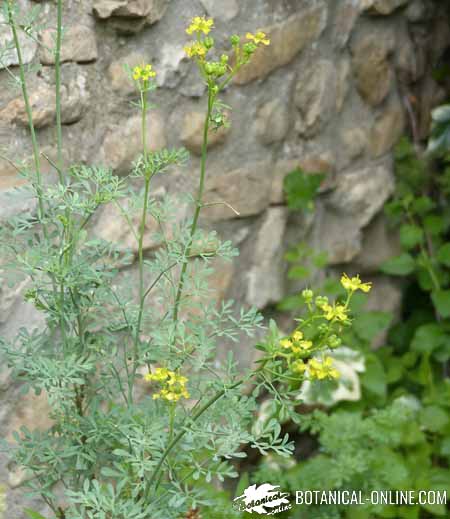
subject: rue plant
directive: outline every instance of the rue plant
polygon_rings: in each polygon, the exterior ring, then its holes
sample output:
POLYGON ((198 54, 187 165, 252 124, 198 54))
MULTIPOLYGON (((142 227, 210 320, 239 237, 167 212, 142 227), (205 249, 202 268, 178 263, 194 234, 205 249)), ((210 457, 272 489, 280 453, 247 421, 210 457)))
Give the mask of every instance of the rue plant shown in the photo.
MULTIPOLYGON (((152 180, 175 166, 182 166, 188 158, 185 149, 150 151, 148 144, 149 99, 156 87, 153 65, 143 64, 130 71, 138 95, 142 124, 142 150, 129 176, 120 178, 105 166, 67 165, 63 159, 63 133, 61 123, 61 82, 62 0, 57 1, 57 27, 55 44, 56 128, 57 158, 54 162, 41 151, 29 99, 29 72, 23 62, 20 33, 37 40, 35 32, 11 0, 4 2, 4 16, 10 28, 19 68, 5 68, 21 91, 27 113, 34 160, 32 170, 20 170, 30 183, 25 189, 36 199, 36 211, 16 217, 2 227, 1 243, 11 279, 28 279, 27 301, 43 314, 45 324, 37 330, 21 329, 14 341, 0 341, 12 378, 22 383, 23 390, 46 395, 49 403, 51 426, 46 430, 30 430, 24 427, 14 433, 15 442, 7 447, 13 462, 25 471, 25 484, 31 496, 40 496, 48 506, 47 516, 59 519, 175 519, 202 506, 212 506, 203 493, 204 484, 237 476, 234 461, 247 455, 244 446, 288 457, 294 447, 279 425, 279 418, 291 416, 297 419, 295 394, 305 378, 325 379, 339 376, 324 351, 339 344, 339 332, 351 323, 347 305, 354 290, 371 288, 357 279, 342 278, 350 296, 344 304, 333 304, 306 291, 303 295, 309 314, 288 337, 282 337, 273 323, 269 340, 258 348, 263 351, 255 365, 243 373, 231 354, 220 364, 215 355, 224 340, 238 341, 243 333, 252 336, 262 325, 262 317, 253 309, 235 309, 233 302, 216 302, 208 286, 214 258, 232 259, 236 254, 230 242, 221 242, 215 233, 202 231, 198 226, 203 203, 209 133, 226 124, 227 107, 218 98, 242 67, 251 65, 252 56, 271 43, 263 32, 230 37, 230 49, 218 56, 212 36, 213 20, 196 16, 186 31, 194 40, 185 46, 186 55, 194 60, 207 87, 207 96, 198 191, 191 199, 193 217, 179 223, 175 212, 177 201, 152 197, 152 180), (132 294, 121 268, 134 262, 133 253, 92 235, 90 224, 98 208, 114 204, 134 238, 137 263, 137 297, 132 294), (259 396, 269 395, 277 412, 263 427, 253 427, 259 396), (151 257, 144 252, 149 219, 155 220, 158 230, 152 238, 160 245, 151 257), (58 181, 49 185, 41 175, 43 159, 51 163, 58 181), (131 187, 130 178, 142 185, 138 191, 131 187)), ((32 519, 45 517, 36 511, 26 510, 32 519)))

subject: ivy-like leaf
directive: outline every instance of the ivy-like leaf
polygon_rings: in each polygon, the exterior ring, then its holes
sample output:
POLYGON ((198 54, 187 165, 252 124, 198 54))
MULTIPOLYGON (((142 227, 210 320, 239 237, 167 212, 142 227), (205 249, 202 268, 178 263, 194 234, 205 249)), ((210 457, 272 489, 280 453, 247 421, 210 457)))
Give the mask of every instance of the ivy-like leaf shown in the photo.
POLYGON ((287 175, 284 181, 284 189, 288 207, 294 210, 312 210, 314 206, 313 201, 316 197, 321 184, 325 177, 325 174, 321 173, 306 173, 300 169, 296 169, 287 175))
POLYGON ((400 276, 406 276, 412 273, 415 269, 415 260, 411 255, 407 253, 403 253, 403 254, 385 261, 380 267, 380 270, 385 273, 388 274, 400 276))

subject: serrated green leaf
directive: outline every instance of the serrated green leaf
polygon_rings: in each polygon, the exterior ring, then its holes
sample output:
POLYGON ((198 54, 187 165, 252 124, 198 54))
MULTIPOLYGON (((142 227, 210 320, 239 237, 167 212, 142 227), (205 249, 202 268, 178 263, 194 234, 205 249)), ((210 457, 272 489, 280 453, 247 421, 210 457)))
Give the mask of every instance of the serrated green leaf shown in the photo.
POLYGON ((374 394, 384 399, 386 396, 387 387, 385 370, 382 364, 376 355, 368 355, 366 358, 366 369, 361 378, 361 381, 364 388, 374 394))
MULTIPOLYGON (((427 213, 434 209, 436 204, 430 197, 426 196, 420 196, 413 199, 411 206, 412 210, 417 214, 423 216, 427 213)), ((401 208, 402 212, 405 209, 401 208)))
POLYGON ((442 216, 434 214, 430 214, 424 218, 423 223, 425 229, 427 233, 431 234, 433 236, 438 236, 444 232, 446 228, 446 224, 442 216))
POLYGON ((428 292, 432 291, 435 285, 433 280, 430 274, 429 270, 423 267, 419 267, 416 272, 416 277, 420 287, 423 291, 428 292))
POLYGON ((319 269, 323 268, 327 265, 328 261, 328 255, 326 251, 324 251, 318 253, 313 256, 312 261, 315 267, 319 269))
POLYGON ((304 279, 308 278, 311 274, 311 270, 306 267, 301 265, 297 265, 297 266, 290 268, 288 274, 288 279, 304 279))
POLYGON ((450 290, 439 290, 441 291, 436 291, 432 293, 431 297, 434 305, 439 314, 443 317, 446 318, 450 317, 450 290))
POLYGON ((355 318, 353 324, 356 334, 362 339, 370 342, 381 332, 387 328, 392 320, 392 315, 385 312, 378 312, 375 311, 371 312, 366 312, 359 315, 355 318))
POLYGON ((411 350, 420 353, 432 352, 442 346, 445 340, 445 335, 440 325, 436 323, 430 323, 418 327, 411 342, 411 350))
POLYGON ((287 175, 284 180, 284 189, 286 196, 287 204, 290 209, 299 210, 301 209, 306 210, 311 210, 311 205, 316 196, 325 175, 321 173, 306 173, 300 169, 297 169, 287 175))
POLYGON ((407 224, 400 227, 400 241, 402 246, 406 249, 410 249, 418 245, 422 242, 424 233, 422 229, 419 226, 407 224))
POLYGON ((415 260, 411 255, 407 253, 403 253, 403 254, 385 261, 380 267, 380 270, 385 273, 388 274, 400 276, 406 276, 412 273, 415 269, 415 260))

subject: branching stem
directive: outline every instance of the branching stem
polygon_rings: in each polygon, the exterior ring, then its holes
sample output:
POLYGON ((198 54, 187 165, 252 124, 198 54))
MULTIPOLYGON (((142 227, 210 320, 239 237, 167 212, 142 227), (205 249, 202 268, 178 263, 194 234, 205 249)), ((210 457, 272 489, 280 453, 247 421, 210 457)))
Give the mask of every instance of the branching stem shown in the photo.
POLYGON ((187 258, 189 258, 193 244, 193 240, 197 227, 201 209, 205 183, 206 171, 206 165, 208 141, 210 120, 214 104, 215 96, 213 92, 209 89, 207 114, 205 119, 203 133, 202 151, 200 173, 200 177, 195 210, 190 232, 188 243, 185 252, 185 258, 180 275, 174 306, 173 319, 174 323, 177 323, 179 315, 179 309, 182 296, 187 268, 187 258))
MULTIPOLYGON (((133 402, 133 390, 134 382, 138 366, 139 348, 139 343, 146 295, 144 283, 144 240, 148 209, 148 203, 150 188, 151 174, 145 170, 144 175, 145 180, 144 189, 144 194, 143 207, 138 236, 138 257, 139 279, 139 305, 138 316, 133 344, 133 365, 131 375, 128 382, 128 400, 130 404, 133 402)), ((142 129, 142 145, 144 166, 147 162, 147 157, 148 153, 147 146, 147 91, 144 87, 141 91, 141 107, 142 129)))

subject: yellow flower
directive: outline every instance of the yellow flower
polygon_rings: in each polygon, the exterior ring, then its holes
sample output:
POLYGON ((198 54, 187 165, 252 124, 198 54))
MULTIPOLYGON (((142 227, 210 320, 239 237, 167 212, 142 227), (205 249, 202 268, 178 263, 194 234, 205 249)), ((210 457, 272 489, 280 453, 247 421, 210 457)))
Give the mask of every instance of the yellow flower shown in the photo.
POLYGON ((305 373, 305 372, 307 368, 306 364, 301 360, 296 360, 291 366, 291 370, 295 373, 301 374, 305 373))
POLYGON ((214 25, 214 19, 207 19, 205 16, 201 17, 197 16, 191 20, 191 24, 186 30, 187 34, 191 35, 195 32, 200 33, 207 35, 209 34, 214 25))
POLYGON ((270 39, 268 39, 266 35, 263 31, 259 31, 255 33, 257 34, 247 33, 246 36, 247 40, 253 41, 256 45, 262 44, 267 46, 270 45, 270 39))
POLYGON ((366 293, 370 291, 372 284, 371 282, 366 283, 362 283, 358 275, 355 277, 349 278, 345 272, 341 278, 341 283, 344 288, 349 291, 353 292, 359 289, 366 293))
POLYGON ((309 350, 312 346, 312 342, 311 341, 303 340, 305 341, 301 341, 294 344, 291 349, 292 349, 293 353, 297 354, 299 353, 303 353, 309 350))
POLYGON ((159 392, 154 393, 152 397, 154 400, 163 399, 169 402, 176 402, 182 398, 189 398, 189 394, 186 388, 187 378, 172 371, 165 368, 156 368, 154 373, 145 375, 145 380, 152 382, 152 381, 159 382, 161 386, 159 392))
POLYGON ((142 78, 145 82, 146 81, 156 76, 156 72, 153 70, 152 65, 148 64, 147 64, 144 69, 142 74, 142 78))
POLYGON ((133 79, 135 80, 139 80, 141 78, 142 72, 142 71, 141 67, 137 66, 133 68, 133 79))
POLYGON ((305 351, 310 349, 311 348, 313 344, 312 341, 308 340, 303 340, 299 342, 299 347, 303 350, 305 351))
POLYGON ((156 73, 153 69, 152 65, 150 64, 145 64, 147 65, 138 66, 134 67, 133 72, 133 79, 136 81, 142 80, 143 81, 147 81, 151 78, 155 77, 156 73))
POLYGON ((331 357, 327 357, 321 361, 317 359, 311 359, 308 364, 308 368, 309 374, 312 379, 322 380, 327 378, 330 379, 337 379, 340 375, 339 371, 333 368, 333 361, 331 357))
POLYGON ((292 341, 289 339, 285 338, 280 341, 280 346, 285 349, 288 349, 292 348, 292 341))
POLYGON ((303 333, 300 331, 298 330, 294 332, 292 336, 292 339, 297 342, 303 339, 303 333))
POLYGON ((208 50, 205 45, 201 42, 193 42, 183 48, 186 54, 189 58, 193 58, 197 57, 200 59, 204 59, 208 51, 208 50))
POLYGON ((149 373, 144 376, 145 381, 155 381, 160 382, 164 381, 169 377, 172 372, 171 372, 166 368, 156 368, 154 372, 155 373, 149 373))
POLYGON ((339 321, 344 322, 348 321, 347 308, 342 305, 335 305, 331 306, 328 304, 322 305, 322 309, 324 312, 324 317, 330 321, 335 319, 339 321))

